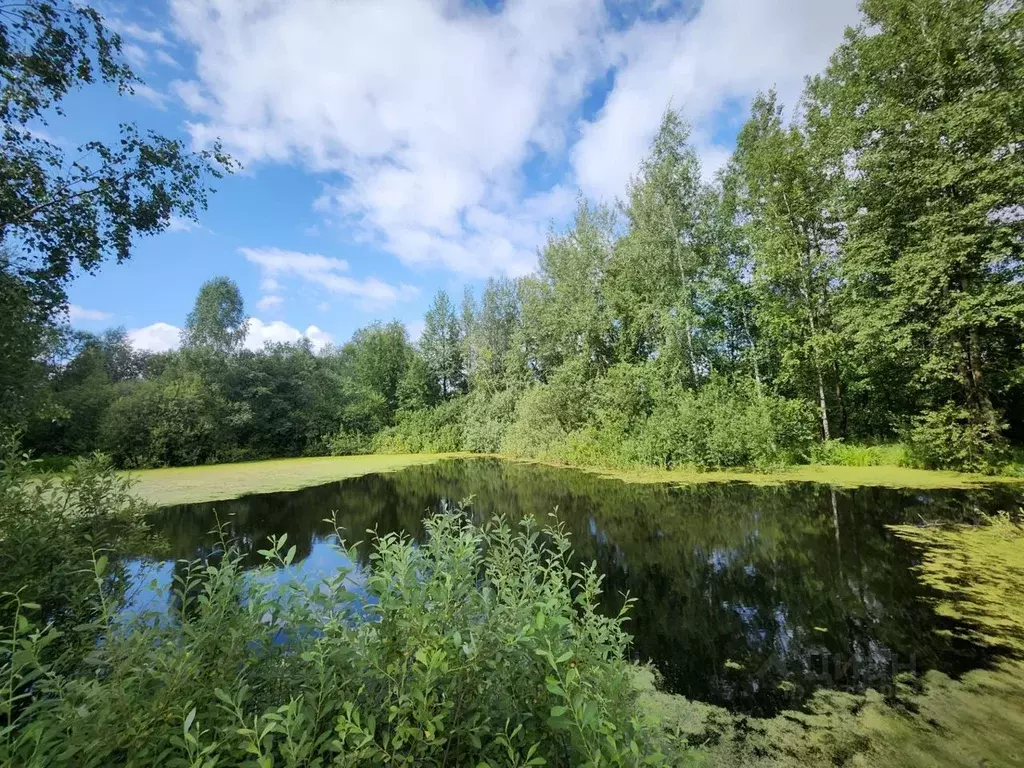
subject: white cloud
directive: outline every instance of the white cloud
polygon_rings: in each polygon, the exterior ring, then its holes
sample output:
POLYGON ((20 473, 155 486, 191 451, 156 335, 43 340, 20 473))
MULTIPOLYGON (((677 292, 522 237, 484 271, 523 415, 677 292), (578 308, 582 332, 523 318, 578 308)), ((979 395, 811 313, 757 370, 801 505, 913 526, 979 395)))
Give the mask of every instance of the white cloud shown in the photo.
POLYGON ((323 347, 332 342, 332 337, 314 325, 310 325, 303 333, 280 320, 266 323, 257 318, 250 318, 245 343, 246 349, 257 350, 262 349, 266 343, 295 343, 304 337, 309 339, 315 351, 320 351, 323 347))
MULTIPOLYGON (((605 200, 622 195, 670 100, 695 124, 694 141, 709 173, 724 162, 728 151, 715 129, 724 110, 744 110, 753 92, 776 85, 788 105, 797 97, 804 75, 821 69, 847 23, 855 22, 857 0, 705 0, 696 14, 646 16, 621 31, 610 24, 603 0, 508 0, 495 11, 468 0, 170 0, 177 31, 196 48, 196 78, 171 85, 195 116, 188 129, 199 146, 219 136, 241 161, 293 163, 313 172, 335 174, 314 207, 328 219, 415 267, 438 266, 470 276, 531 270, 550 221, 561 223, 571 214, 577 185, 588 195, 605 200), (591 122, 578 118, 592 83, 614 69, 614 86, 603 108, 591 122), (554 168, 549 181, 539 186, 529 168, 554 168)), ((320 270, 334 283, 340 269, 320 270)))
POLYGON ((123 37, 131 38, 140 42, 151 45, 164 46, 168 45, 168 41, 162 31, 158 30, 152 30, 142 27, 137 24, 108 17, 105 21, 108 26, 123 37))
POLYGON ((154 56, 157 60, 166 65, 176 69, 180 69, 181 65, 173 56, 163 49, 158 49, 154 52, 154 56))
POLYGON ((732 148, 716 145, 713 134, 716 121, 723 109, 738 105, 745 119, 749 100, 756 91, 776 87, 786 107, 792 107, 798 99, 805 76, 820 71, 841 39, 846 26, 857 22, 857 0, 706 0, 693 20, 676 19, 661 23, 641 23, 615 37, 609 45, 618 68, 613 89, 595 121, 580 125, 582 135, 572 152, 572 165, 583 192, 593 197, 610 199, 623 194, 627 181, 648 149, 667 104, 681 109, 694 126, 694 142, 708 176, 725 163, 732 148))
POLYGON ((256 307, 262 311, 268 311, 280 307, 284 301, 280 296, 271 294, 262 297, 257 303, 256 307))
POLYGON ((147 85, 139 83, 134 83, 131 87, 134 95, 143 99, 149 102, 155 107, 161 111, 166 110, 168 97, 164 94, 147 85))
POLYGON ((113 314, 109 312, 98 310, 88 309, 75 304, 70 304, 68 308, 68 316, 71 322, 92 321, 104 321, 112 318, 113 314))
POLYGON ((148 61, 148 56, 145 50, 139 46, 133 43, 124 43, 122 46, 122 52, 130 65, 136 69, 141 69, 145 67, 148 61))
POLYGON ((492 13, 474 4, 432 0, 263 0, 256 13, 250 4, 218 0, 171 0, 180 33, 197 47, 197 81, 175 85, 176 92, 197 115, 189 130, 200 145, 219 135, 242 161, 298 162, 312 170, 341 172, 347 181, 327 189, 319 209, 356 226, 359 232, 412 265, 441 265, 459 272, 482 275, 500 271, 521 272, 533 265, 549 219, 564 215, 567 192, 531 195, 525 186, 521 166, 540 155, 563 152, 566 125, 600 63, 600 35, 606 19, 602 0, 517 0, 492 13))
MULTIPOLYGON (((249 320, 245 347, 252 350, 260 350, 267 342, 278 343, 295 343, 304 337, 309 339, 315 351, 320 351, 323 347, 332 342, 332 336, 312 324, 303 332, 281 321, 266 323, 255 317, 249 320)), ((148 326, 130 331, 128 335, 136 349, 153 352, 165 352, 179 347, 181 328, 162 322, 158 322, 148 326)))
POLYGON ((162 322, 158 322, 145 327, 130 331, 128 335, 134 347, 142 351, 159 352, 165 352, 179 347, 181 329, 173 325, 162 322))
POLYGON ((260 286, 261 290, 267 293, 272 293, 281 290, 282 286, 275 278, 266 278, 261 281, 260 286))
POLYGON ((277 286, 277 278, 290 275, 295 276, 331 292, 356 298, 358 304, 367 310, 383 308, 414 297, 419 293, 417 288, 404 284, 395 286, 373 277, 358 279, 345 274, 349 269, 348 263, 341 259, 321 255, 290 251, 274 248, 239 248, 240 252, 252 263, 259 265, 264 272, 265 280, 273 280, 277 286))

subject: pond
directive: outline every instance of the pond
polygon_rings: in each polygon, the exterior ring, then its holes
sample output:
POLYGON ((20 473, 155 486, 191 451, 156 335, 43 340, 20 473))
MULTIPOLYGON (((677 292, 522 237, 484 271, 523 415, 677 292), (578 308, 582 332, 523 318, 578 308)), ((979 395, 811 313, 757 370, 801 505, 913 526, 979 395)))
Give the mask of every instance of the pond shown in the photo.
POLYGON ((213 530, 219 518, 255 564, 269 534, 286 534, 298 551, 291 570, 307 579, 348 564, 330 545, 333 529, 324 519, 333 511, 352 540, 367 540, 367 530, 402 531, 420 539, 424 514, 471 497, 470 513, 479 521, 498 513, 513 521, 530 512, 539 518, 555 511, 568 528, 579 561, 596 562, 605 579, 604 609, 617 612, 625 592, 637 599, 629 618, 635 660, 654 662, 667 691, 762 717, 801 705, 816 688, 890 690, 896 674, 936 669, 954 675, 991 663, 993 651, 958 638, 960 627, 934 613, 931 593, 913 574, 922 553, 887 529, 887 524, 975 520, 985 511, 1016 508, 1021 503, 1005 490, 913 491, 872 488, 849 490, 808 483, 764 487, 735 483, 684 487, 630 484, 577 471, 479 458, 447 461, 290 492, 165 508, 151 518, 169 548, 153 566, 157 582, 168 583, 176 560, 202 557, 217 548, 213 530))

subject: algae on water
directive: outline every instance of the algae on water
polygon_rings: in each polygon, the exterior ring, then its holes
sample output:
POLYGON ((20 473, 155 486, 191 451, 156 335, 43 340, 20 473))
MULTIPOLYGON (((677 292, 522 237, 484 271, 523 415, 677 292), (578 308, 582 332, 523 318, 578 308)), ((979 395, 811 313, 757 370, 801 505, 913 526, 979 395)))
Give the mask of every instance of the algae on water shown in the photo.
POLYGON ((648 713, 661 727, 667 752, 675 751, 680 765, 764 767, 861 766, 868 768, 963 768, 1024 766, 1024 528, 1002 515, 985 525, 932 527, 892 526, 895 534, 921 547, 922 559, 917 575, 937 592, 935 611, 958 620, 967 639, 989 645, 1007 654, 991 668, 976 670, 957 679, 932 671, 919 678, 900 677, 887 697, 873 690, 861 695, 819 690, 801 712, 785 712, 767 719, 731 715, 727 710, 656 691, 651 673, 640 674, 638 683, 648 713))

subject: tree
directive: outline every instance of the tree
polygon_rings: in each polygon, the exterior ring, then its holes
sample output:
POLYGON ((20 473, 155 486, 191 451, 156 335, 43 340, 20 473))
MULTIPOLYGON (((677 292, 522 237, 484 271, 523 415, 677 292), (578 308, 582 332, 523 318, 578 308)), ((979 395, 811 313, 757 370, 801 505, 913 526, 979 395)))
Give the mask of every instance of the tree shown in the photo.
POLYGON ((12 268, 9 253, 0 245, 0 429, 19 425, 40 409, 40 405, 46 394, 47 370, 45 359, 50 351, 58 346, 62 333, 54 318, 46 309, 46 303, 37 283, 26 279, 12 268))
POLYGON ((708 355, 700 335, 703 324, 698 304, 705 259, 695 237, 700 213, 701 179, 700 163, 689 142, 690 128, 679 113, 670 109, 665 113, 648 155, 642 162, 639 172, 630 184, 625 210, 630 224, 629 235, 618 244, 609 273, 609 289, 616 315, 622 318, 622 359, 628 362, 647 360, 657 349, 660 360, 674 369, 673 374, 696 388, 709 371, 708 355))
POLYGON ((914 390, 917 407, 929 411, 966 409, 986 434, 999 435, 1005 412, 1014 411, 1018 429, 1024 422, 1020 412, 1024 317, 1024 216, 1020 210, 1024 194, 1024 10, 1019 3, 978 0, 864 0, 862 21, 835 53, 825 75, 812 83, 811 94, 819 119, 836 133, 834 154, 845 163, 847 235, 844 270, 849 283, 846 325, 864 356, 890 361, 882 371, 890 379, 878 386, 914 390), (891 377, 891 371, 904 371, 905 379, 891 377))
POLYGON ((465 383, 461 339, 460 323, 448 294, 444 290, 439 290, 425 316, 425 326, 420 342, 420 348, 431 374, 437 382, 442 397, 446 399, 464 390, 465 383))
POLYGON ((559 366, 571 358, 581 357, 600 370, 607 365, 611 350, 611 322, 602 286, 613 248, 615 217, 610 209, 592 206, 581 198, 571 228, 562 235, 551 234, 540 255, 538 274, 523 281, 522 324, 530 349, 531 365, 544 381, 559 366))
POLYGON ((219 353, 230 353, 239 350, 246 336, 248 320, 239 288, 234 281, 226 277, 218 277, 205 282, 201 287, 192 310, 187 317, 181 336, 182 345, 187 348, 210 350, 219 353))
POLYGON ((779 363, 779 382, 801 392, 811 388, 817 399, 823 438, 832 437, 827 388, 831 382, 838 386, 838 340, 833 328, 833 304, 838 278, 838 222, 828 214, 829 179, 815 161, 809 137, 796 125, 786 128, 782 122, 782 108, 773 92, 755 97, 751 117, 739 134, 732 170, 742 186, 742 204, 746 214, 745 232, 753 253, 758 326, 771 341, 779 363))
POLYGON ((121 56, 121 42, 95 9, 66 0, 27 0, 0 7, 0 116, 3 150, 0 154, 0 244, 16 242, 26 251, 25 273, 46 287, 45 308, 51 311, 64 303, 66 285, 75 266, 91 272, 106 258, 128 259, 136 237, 165 230, 174 215, 192 219, 207 205, 208 182, 234 166, 217 144, 212 150, 192 153, 183 141, 144 131, 133 124, 121 124, 117 142, 89 141, 76 148, 70 157, 41 130, 64 115, 63 100, 70 92, 98 82, 125 94, 141 83, 121 56))

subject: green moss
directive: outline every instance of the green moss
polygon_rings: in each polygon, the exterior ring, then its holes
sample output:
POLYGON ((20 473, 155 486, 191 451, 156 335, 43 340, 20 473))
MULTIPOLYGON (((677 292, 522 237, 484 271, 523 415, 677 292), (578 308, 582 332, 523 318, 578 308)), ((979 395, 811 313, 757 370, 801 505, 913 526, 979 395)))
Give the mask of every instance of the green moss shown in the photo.
POLYGON ((289 491, 372 473, 396 471, 410 466, 430 463, 459 454, 412 454, 408 455, 370 455, 285 459, 204 466, 133 471, 129 473, 135 483, 133 491, 147 501, 160 506, 231 499, 250 494, 289 491))

